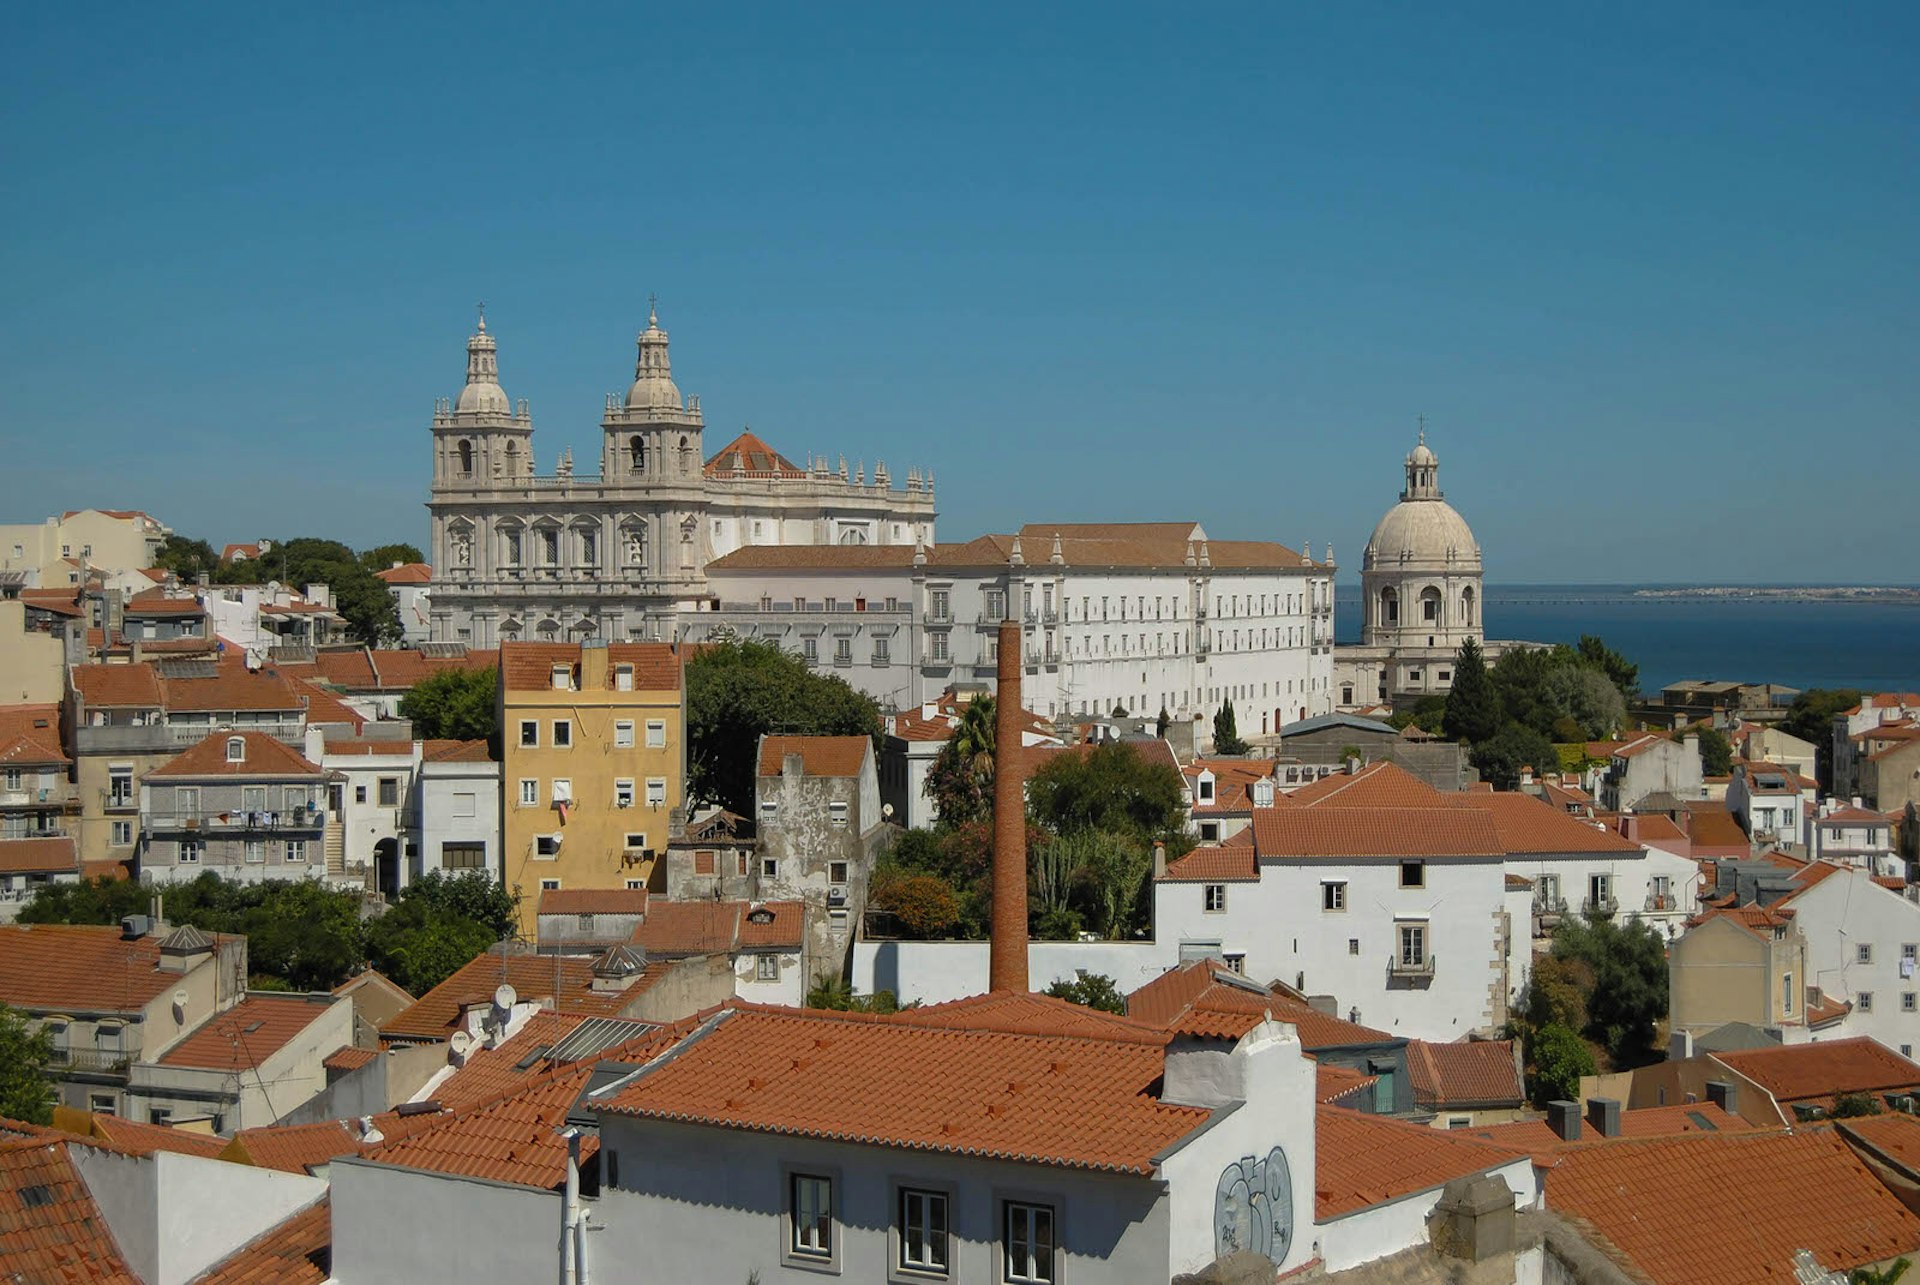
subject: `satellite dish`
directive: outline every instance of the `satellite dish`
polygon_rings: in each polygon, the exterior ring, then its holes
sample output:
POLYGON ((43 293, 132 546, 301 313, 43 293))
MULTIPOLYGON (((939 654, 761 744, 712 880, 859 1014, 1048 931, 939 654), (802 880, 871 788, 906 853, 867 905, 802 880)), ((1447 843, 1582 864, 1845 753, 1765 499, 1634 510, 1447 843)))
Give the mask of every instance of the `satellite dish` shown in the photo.
POLYGON ((189 993, 184 989, 178 989, 171 995, 171 1006, 176 1022, 184 1022, 186 1009, 189 1001, 189 993))
POLYGON ((892 803, 883 804, 882 813, 884 819, 890 820, 895 812, 892 803))
POLYGON ((496 1006, 504 1010, 510 1010, 517 1001, 517 993, 510 984, 503 983, 494 990, 493 1001, 496 1006))
POLYGON ((449 1039, 449 1046, 456 1060, 463 1062, 474 1045, 474 1038, 467 1030, 456 1030, 449 1039))

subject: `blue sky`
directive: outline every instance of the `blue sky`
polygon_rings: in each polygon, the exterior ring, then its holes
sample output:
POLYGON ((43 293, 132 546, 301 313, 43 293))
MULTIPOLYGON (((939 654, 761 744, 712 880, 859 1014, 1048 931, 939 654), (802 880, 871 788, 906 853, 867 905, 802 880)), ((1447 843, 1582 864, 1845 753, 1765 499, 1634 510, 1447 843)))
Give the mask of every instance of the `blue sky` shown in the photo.
POLYGON ((1920 378, 1915 227, 1920 227, 1913 5, 607 6, 34 6, 12 14, 0 113, 0 411, 6 426, 0 521, 89 504, 141 507, 215 543, 283 533, 423 541, 431 403, 458 390, 475 300, 486 299, 508 394, 531 399, 542 469, 566 446, 595 459, 603 394, 626 386, 649 292, 658 292, 682 390, 702 394, 711 450, 746 423, 783 450, 934 468, 948 539, 1040 520, 1199 518, 1217 536, 1331 543, 1350 576, 1425 413, 1449 495, 1476 527, 1494 580, 1914 580, 1920 509, 1909 500, 1920 378))

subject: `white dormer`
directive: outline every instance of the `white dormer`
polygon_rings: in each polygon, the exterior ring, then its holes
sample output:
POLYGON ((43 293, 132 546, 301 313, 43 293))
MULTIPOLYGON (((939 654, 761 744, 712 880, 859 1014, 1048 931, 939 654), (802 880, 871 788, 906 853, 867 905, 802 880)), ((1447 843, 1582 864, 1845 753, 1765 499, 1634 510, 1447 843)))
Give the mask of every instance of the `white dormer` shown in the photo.
POLYGON ((226 745, 225 758, 228 763, 241 763, 246 761, 246 744, 243 737, 235 736, 227 738, 226 745))
POLYGON ((1216 776, 1210 769, 1203 769, 1196 778, 1196 798, 1199 803, 1205 804, 1214 802, 1216 795, 1216 776))

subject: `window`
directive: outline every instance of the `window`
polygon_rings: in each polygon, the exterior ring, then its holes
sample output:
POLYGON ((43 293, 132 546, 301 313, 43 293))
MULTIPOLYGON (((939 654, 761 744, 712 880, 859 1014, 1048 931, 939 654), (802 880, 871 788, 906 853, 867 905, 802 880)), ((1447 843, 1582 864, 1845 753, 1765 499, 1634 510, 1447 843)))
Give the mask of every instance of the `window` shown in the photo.
POLYGON ((519 780, 519 804, 524 807, 531 806, 537 806, 539 802, 539 783, 537 779, 528 778, 519 780))
POLYGON ((131 767, 110 767, 109 806, 124 806, 134 801, 133 784, 131 767))
POLYGON ((911 1188, 900 1188, 896 1231, 896 1266, 900 1271, 945 1277, 949 1269, 948 1218, 948 1196, 944 1193, 911 1188))
POLYGON ((656 749, 666 747, 666 724, 664 720, 652 719, 647 721, 646 728, 646 747, 656 749))
POLYGON ((828 862, 829 883, 845 885, 848 881, 849 871, 849 863, 845 860, 836 860, 828 862))
POLYGON ((1208 883, 1203 887, 1203 910, 1208 913, 1223 913, 1226 909, 1226 897, 1227 891, 1225 883, 1208 883))
POLYGON ((1472 1116, 1449 1116, 1447 1122, 1447 1128, 1452 1129, 1468 1128, 1472 1126, 1472 1116))
POLYGON ((293 864, 298 864, 306 862, 306 842, 302 840, 288 840, 284 842, 283 858, 286 863, 293 864))
POLYGON ((630 832, 625 834, 625 846, 628 850, 637 851, 644 851, 647 846, 645 833, 630 832))
POLYGON ((944 633, 934 633, 928 636, 930 659, 936 662, 945 662, 948 658, 948 636, 944 633))
POLYGON ((810 664, 818 662, 818 638, 814 636, 803 637, 802 644, 803 658, 810 664))
POLYGON ((559 849, 559 840, 557 836, 551 835, 540 835, 535 837, 535 856, 549 859, 557 857, 559 849))
POLYGON ((1902 992, 1901 1001, 1902 1012, 1912 1013, 1920 1010, 1916 1005, 1916 993, 1912 991, 1902 992))
POLYGON ((258 840, 249 840, 244 843, 243 859, 246 864, 263 864, 266 859, 266 850, 264 841, 258 840))
POLYGON ((929 597, 929 615, 932 620, 939 621, 947 621, 951 617, 949 591, 944 589, 930 590, 929 597))
POLYGON ((165 1126, 169 1124, 172 1114, 171 1109, 163 1108, 149 1108, 149 1124, 165 1126))
POLYGON ((1326 881, 1321 884, 1323 912, 1344 912, 1347 904, 1347 886, 1345 881, 1326 881))
POLYGON ((524 719, 519 722, 519 743, 522 748, 532 748, 539 746, 538 727, 538 720, 524 719))
POLYGON ((363 784, 355 785, 355 804, 366 804, 368 801, 368 792, 367 787, 363 784))
POLYGON ((1212 802, 1215 798, 1215 784, 1212 776, 1202 775, 1198 781, 1197 797, 1200 802, 1212 802))
POLYGON ((646 783, 646 801, 648 806, 656 808, 664 806, 666 801, 666 781, 662 778, 649 778, 646 783))
POLYGON ((632 664, 620 664, 615 666, 614 677, 614 690, 619 691, 633 691, 634 671, 632 664))
POLYGON ((755 981, 765 983, 778 982, 780 977, 780 960, 777 954, 761 954, 756 957, 755 966, 755 981))
POLYGON ((616 720, 614 727, 614 748, 633 748, 635 744, 635 728, 632 720, 616 720))
POLYGON ((573 803, 571 788, 571 781, 567 778, 554 778, 550 784, 550 801, 555 804, 569 804, 573 803))
POLYGON ((852 639, 848 637, 840 637, 835 639, 834 662, 836 666, 849 666, 852 662, 852 639))
POLYGON ((178 859, 181 864, 196 864, 200 862, 203 848, 198 840, 183 840, 179 846, 179 854, 178 859))
POLYGON ((561 664, 552 666, 550 672, 551 689, 556 690, 572 690, 571 666, 561 664))
POLYGON ((877 637, 873 639, 872 662, 875 666, 890 666, 890 640, 886 637, 877 637))
POLYGON ((1348 939, 1349 956, 1358 956, 1360 953, 1360 941, 1357 937, 1348 939))
POLYGON ((789 1226, 788 1251, 791 1256, 818 1262, 831 1261, 834 1252, 832 1179, 822 1175, 794 1173, 789 1175, 789 1226))
POLYGON ((1052 1206, 1013 1201, 1004 1202, 1003 1280, 1020 1285, 1052 1285, 1056 1280, 1054 1211, 1052 1206))
POLYGON ((836 826, 844 826, 848 823, 849 811, 849 804, 844 801, 830 801, 828 807, 829 817, 832 824, 836 826))
POLYGON ((246 744, 244 738, 238 737, 231 737, 227 739, 225 757, 227 762, 244 762, 246 758, 246 744))
POLYGON ((1400 865, 1400 887, 1410 889, 1425 888, 1424 872, 1424 861, 1402 861, 1400 865))
POLYGON ((554 747, 561 748, 571 747, 571 720, 555 720, 552 725, 552 743, 554 747))
POLYGON ((540 887, 542 891, 559 890, 563 884, 559 878, 544 878, 540 880, 540 887))
POLYGON ((1867 964, 1873 963, 1873 949, 1871 943, 1863 943, 1856 945, 1856 955, 1858 963, 1867 964))
POLYGON ((1790 972, 1783 975, 1782 982, 1782 1005, 1784 1014, 1790 1016, 1794 1013, 1794 993, 1793 976, 1790 972))
POLYGON ((133 825, 131 821, 116 820, 111 823, 111 834, 110 841, 113 846, 127 846, 133 843, 133 825))
POLYGON ((200 792, 198 787, 176 787, 175 794, 176 812, 180 817, 193 817, 198 815, 200 808, 200 792))
POLYGON ((397 806, 399 799, 399 779, 389 777, 378 779, 378 791, 379 805, 385 807, 397 806))
POLYGON ((1416 924, 1402 923, 1399 927, 1400 948, 1399 961, 1402 967, 1418 968, 1427 965, 1426 940, 1427 927, 1424 923, 1416 924))
POLYGON ((1865 1013, 1873 1012, 1873 993, 1869 991, 1861 991, 1856 994, 1855 1006, 1858 1011, 1865 1013))
POLYGON ((1219 823, 1210 821, 1202 821, 1199 826, 1201 841, 1213 842, 1219 840, 1219 823))
POLYGON ((621 779, 615 781, 614 794, 614 800, 616 808, 630 808, 634 806, 635 794, 634 780, 628 779, 621 779))
POLYGON ((768 880, 774 880, 778 878, 778 859, 773 857, 764 857, 762 861, 762 878, 768 880))
POLYGON ((485 865, 485 843, 443 843, 440 850, 441 862, 442 869, 467 870, 483 869, 485 865))

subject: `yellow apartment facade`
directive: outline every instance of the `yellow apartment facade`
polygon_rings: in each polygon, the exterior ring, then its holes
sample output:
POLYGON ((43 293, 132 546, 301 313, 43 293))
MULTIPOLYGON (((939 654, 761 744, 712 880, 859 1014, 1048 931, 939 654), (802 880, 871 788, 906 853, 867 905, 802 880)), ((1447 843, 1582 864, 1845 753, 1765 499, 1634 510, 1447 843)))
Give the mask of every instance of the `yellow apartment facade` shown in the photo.
POLYGON ((612 889, 650 886, 657 858, 666 850, 670 813, 682 805, 687 774, 681 653, 672 645, 591 641, 580 644, 507 642, 501 646, 499 702, 503 758, 501 817, 505 887, 519 891, 521 933, 533 941, 540 893, 551 889, 612 889))

